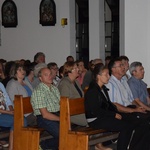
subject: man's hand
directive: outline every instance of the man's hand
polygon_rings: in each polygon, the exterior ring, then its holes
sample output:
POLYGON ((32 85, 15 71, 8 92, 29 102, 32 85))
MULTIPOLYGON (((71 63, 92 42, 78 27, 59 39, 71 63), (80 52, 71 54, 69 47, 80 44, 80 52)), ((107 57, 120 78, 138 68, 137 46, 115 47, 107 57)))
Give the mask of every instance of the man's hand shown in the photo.
POLYGON ((141 107, 136 107, 135 110, 135 112, 147 113, 145 108, 141 107))

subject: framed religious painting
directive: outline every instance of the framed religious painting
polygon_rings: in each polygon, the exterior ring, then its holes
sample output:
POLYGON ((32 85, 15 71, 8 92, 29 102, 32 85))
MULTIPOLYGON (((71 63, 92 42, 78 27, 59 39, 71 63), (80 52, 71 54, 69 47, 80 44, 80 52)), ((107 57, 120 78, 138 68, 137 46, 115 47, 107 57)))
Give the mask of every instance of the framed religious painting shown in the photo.
POLYGON ((40 24, 43 26, 54 26, 56 23, 56 6, 54 0, 42 0, 40 4, 40 24))
POLYGON ((1 11, 2 17, 2 25, 5 27, 16 27, 18 25, 17 12, 17 8, 15 4, 12 0, 5 0, 3 4, 2 5, 1 11))

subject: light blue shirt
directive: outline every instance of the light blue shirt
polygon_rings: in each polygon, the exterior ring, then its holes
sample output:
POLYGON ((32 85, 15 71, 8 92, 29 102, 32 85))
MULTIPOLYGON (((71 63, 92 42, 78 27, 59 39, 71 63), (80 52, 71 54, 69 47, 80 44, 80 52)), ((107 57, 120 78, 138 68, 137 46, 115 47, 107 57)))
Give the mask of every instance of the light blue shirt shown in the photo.
POLYGON ((134 100, 133 97, 132 93, 130 89, 126 79, 123 76, 121 80, 119 80, 114 76, 112 74, 109 81, 107 85, 106 83, 106 87, 109 89, 108 93, 111 101, 114 102, 118 103, 124 106, 132 105, 132 101, 134 100))
POLYGON ((3 84, 0 82, 0 89, 2 93, 1 97, 0 98, 4 98, 5 103, 6 105, 6 109, 9 110, 9 107, 8 106, 12 105, 13 106, 12 102, 9 97, 3 84))
POLYGON ((146 105, 148 105, 147 100, 148 95, 149 97, 147 90, 147 84, 140 79, 136 79, 136 78, 132 76, 128 81, 129 86, 132 92, 134 99, 138 98, 146 105))

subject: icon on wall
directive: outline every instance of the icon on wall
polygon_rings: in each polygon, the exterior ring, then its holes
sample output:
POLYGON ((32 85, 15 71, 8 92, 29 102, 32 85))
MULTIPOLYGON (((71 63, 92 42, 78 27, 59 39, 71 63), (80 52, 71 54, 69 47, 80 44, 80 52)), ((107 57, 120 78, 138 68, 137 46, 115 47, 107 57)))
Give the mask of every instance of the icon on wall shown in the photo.
POLYGON ((54 1, 52 0, 42 0, 40 4, 40 24, 43 26, 54 26, 56 23, 56 6, 54 1))
POLYGON ((2 17, 2 25, 5 27, 16 27, 18 25, 17 12, 17 8, 15 4, 12 0, 5 0, 3 4, 2 5, 1 11, 2 17))

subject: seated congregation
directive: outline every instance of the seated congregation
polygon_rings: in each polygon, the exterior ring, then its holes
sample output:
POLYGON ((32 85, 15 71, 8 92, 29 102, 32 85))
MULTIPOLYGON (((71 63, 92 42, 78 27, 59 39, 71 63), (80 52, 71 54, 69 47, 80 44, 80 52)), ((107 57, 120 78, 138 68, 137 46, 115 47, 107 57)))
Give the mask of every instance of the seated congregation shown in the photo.
MULTIPOLYGON (((144 68, 141 62, 134 62, 129 65, 129 59, 125 56, 121 56, 117 58, 112 58, 110 57, 105 60, 107 61, 104 65, 101 59, 95 59, 86 64, 81 60, 75 61, 73 57, 69 55, 66 60, 59 69, 56 62, 50 62, 46 64, 45 59, 45 53, 39 52, 34 57, 34 62, 22 59, 18 61, 0 62, 0 97, 1 101, 0 106, 0 127, 7 127, 10 129, 9 133, 8 150, 20 150, 19 144, 27 150, 30 145, 30 150, 34 149, 53 150, 68 150, 68 148, 74 150, 89 149, 94 147, 95 150, 114 150, 104 142, 117 138, 116 150, 150 150, 150 144, 148 139, 150 138, 150 100, 146 83, 142 80, 144 77, 144 68), (42 131, 46 131, 50 136, 50 138, 40 140, 40 135, 42 131), (23 142, 23 137, 31 137, 23 142), (22 138, 17 137, 17 132, 21 134, 22 138), (22 121, 16 125, 16 121, 17 119, 22 121), (25 110, 24 105, 30 109, 25 110), (25 98, 28 102, 22 102, 25 98), (20 111, 21 114, 15 114, 20 111), (130 74, 127 73, 129 68, 130 74), (31 146, 29 142, 33 142, 31 146), (15 95, 22 95, 19 97, 15 95)), ((2 149, 6 143, 2 138, 0 144, 0 149, 2 149)))

